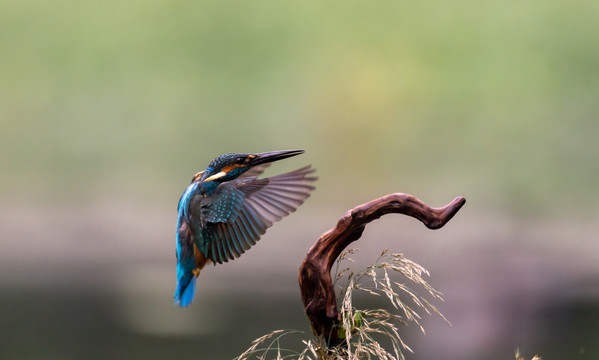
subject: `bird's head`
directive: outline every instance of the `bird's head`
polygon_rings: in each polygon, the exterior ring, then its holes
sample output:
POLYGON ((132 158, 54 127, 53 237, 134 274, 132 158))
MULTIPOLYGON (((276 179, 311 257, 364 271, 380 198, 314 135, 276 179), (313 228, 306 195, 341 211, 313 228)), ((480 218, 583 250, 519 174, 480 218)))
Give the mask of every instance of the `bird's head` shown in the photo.
POLYGON ((222 155, 216 158, 211 162, 206 170, 195 175, 192 182, 197 180, 206 181, 214 181, 223 182, 233 180, 248 170, 255 166, 275 161, 302 154, 305 150, 284 150, 261 153, 235 153, 222 155))

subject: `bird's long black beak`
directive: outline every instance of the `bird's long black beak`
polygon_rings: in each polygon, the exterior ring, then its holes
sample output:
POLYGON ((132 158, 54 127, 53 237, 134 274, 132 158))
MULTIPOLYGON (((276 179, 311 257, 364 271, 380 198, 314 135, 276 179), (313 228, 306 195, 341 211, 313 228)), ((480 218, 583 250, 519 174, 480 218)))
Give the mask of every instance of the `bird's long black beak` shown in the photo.
POLYGON ((254 166, 266 163, 268 163, 280 160, 294 156, 299 155, 305 152, 305 150, 280 150, 282 151, 277 151, 260 153, 249 155, 253 156, 248 165, 250 166, 254 166))

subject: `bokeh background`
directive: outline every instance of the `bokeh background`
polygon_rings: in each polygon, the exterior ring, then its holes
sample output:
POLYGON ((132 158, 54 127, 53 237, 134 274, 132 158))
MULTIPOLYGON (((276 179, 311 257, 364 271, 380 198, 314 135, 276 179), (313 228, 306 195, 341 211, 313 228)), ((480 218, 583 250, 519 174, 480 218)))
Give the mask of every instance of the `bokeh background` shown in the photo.
POLYGON ((408 192, 438 207, 461 195, 469 202, 445 228, 432 232, 413 219, 391 214, 370 225, 359 242, 356 269, 375 260, 384 247, 403 254, 431 270, 430 282, 445 295, 445 302, 436 304, 453 325, 433 316, 424 317, 425 336, 415 326, 405 329, 405 337, 414 350, 413 359, 506 359, 518 348, 529 357, 538 352, 546 359, 599 359, 599 1, 568 1, 227 1, 143 0, 115 1, 56 1, 0 0, 0 359, 231 359, 247 348, 252 340, 276 328, 294 328, 309 332, 297 287, 297 269, 310 245, 350 207, 392 192, 408 192), (174 236, 177 200, 192 176, 220 153, 266 151, 301 147, 308 152, 270 167, 270 175, 310 164, 318 168, 318 190, 296 213, 274 226, 254 249, 228 265, 203 270, 194 304, 183 311, 171 303, 175 282, 174 236))

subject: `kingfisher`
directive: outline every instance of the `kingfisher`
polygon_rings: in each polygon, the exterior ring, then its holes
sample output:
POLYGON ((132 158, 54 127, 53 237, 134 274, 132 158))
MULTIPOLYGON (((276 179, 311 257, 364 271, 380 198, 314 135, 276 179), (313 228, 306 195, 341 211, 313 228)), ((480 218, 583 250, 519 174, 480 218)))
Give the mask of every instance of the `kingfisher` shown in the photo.
POLYGON ((182 307, 188 307, 194 299, 196 278, 207 263, 220 264, 236 259, 253 246, 273 223, 295 211, 310 195, 315 188, 312 184, 318 179, 312 174, 316 171, 309 165, 287 173, 265 178, 258 178, 272 162, 302 154, 305 150, 283 150, 263 153, 232 153, 219 156, 212 160, 206 169, 194 175, 190 184, 183 193, 178 204, 178 218, 176 235, 177 284, 174 296, 176 304, 182 307))

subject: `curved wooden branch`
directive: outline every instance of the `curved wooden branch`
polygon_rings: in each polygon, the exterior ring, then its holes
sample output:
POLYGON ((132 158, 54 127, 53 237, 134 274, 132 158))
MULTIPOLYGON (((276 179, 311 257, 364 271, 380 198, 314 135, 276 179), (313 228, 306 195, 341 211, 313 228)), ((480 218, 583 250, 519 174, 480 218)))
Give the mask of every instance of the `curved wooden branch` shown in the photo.
POLYGON ((464 198, 458 197, 442 208, 432 208, 413 196, 406 194, 396 193, 379 198, 358 206, 349 211, 340 219, 335 227, 323 234, 310 249, 300 267, 299 274, 299 282, 302 298, 308 318, 316 335, 324 335, 328 340, 328 344, 336 344, 338 339, 335 331, 331 331, 340 320, 336 302, 335 292, 330 273, 332 266, 337 258, 349 244, 360 238, 366 224, 388 213, 398 213, 410 216, 419 220, 430 229, 438 229, 445 225, 459 210, 466 203, 464 198))

